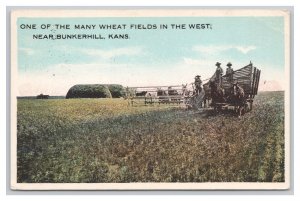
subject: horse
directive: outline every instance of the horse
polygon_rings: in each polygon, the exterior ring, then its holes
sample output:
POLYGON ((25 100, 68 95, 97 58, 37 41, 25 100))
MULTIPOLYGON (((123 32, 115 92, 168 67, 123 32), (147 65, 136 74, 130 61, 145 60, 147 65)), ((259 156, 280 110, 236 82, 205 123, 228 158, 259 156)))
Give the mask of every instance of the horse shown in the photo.
POLYGON ((193 95, 193 90, 194 90, 191 85, 186 84, 182 84, 182 94, 179 95, 182 95, 184 97, 189 97, 193 95))
POLYGON ((147 93, 147 91, 142 91, 141 92, 137 92, 136 91, 135 96, 141 97, 139 96, 145 96, 147 93))
POLYGON ((189 104, 189 99, 190 99, 193 93, 193 91, 190 87, 190 85, 186 84, 182 84, 182 92, 183 93, 179 94, 183 96, 183 101, 184 105, 188 106, 189 108, 190 102, 189 104))
POLYGON ((231 88, 231 95, 230 100, 235 107, 235 111, 238 112, 239 117, 246 112, 243 110, 245 109, 246 103, 246 98, 245 93, 243 88, 236 83, 234 83, 231 88))
POLYGON ((178 91, 174 89, 171 88, 173 87, 168 87, 168 95, 172 95, 170 96, 175 95, 179 95, 178 91))
POLYGON ((212 104, 215 104, 217 102, 223 102, 227 101, 225 99, 225 93, 223 88, 214 81, 210 81, 209 86, 211 90, 211 95, 210 93, 212 100, 212 104))
POLYGON ((165 103, 169 104, 170 102, 170 98, 168 97, 169 95, 167 90, 164 90, 160 88, 157 88, 158 103, 160 104, 161 103, 165 103))
POLYGON ((131 105, 132 107, 134 103, 138 103, 135 101, 134 100, 135 96, 136 98, 136 89, 132 88, 126 87, 125 91, 125 95, 123 97, 125 101, 126 99, 129 107, 131 105))
POLYGON ((203 107, 208 107, 211 100, 211 90, 208 83, 203 85, 203 89, 205 93, 205 94, 203 98, 203 107))
POLYGON ((154 103, 154 101, 157 97, 157 92, 147 92, 145 95, 145 104, 149 103, 152 104, 154 103))
POLYGON ((209 86, 211 90, 211 95, 210 93, 212 101, 211 105, 215 107, 214 108, 215 111, 219 109, 216 104, 217 103, 222 103, 226 102, 225 93, 223 88, 218 84, 214 81, 210 81, 209 84, 209 86))

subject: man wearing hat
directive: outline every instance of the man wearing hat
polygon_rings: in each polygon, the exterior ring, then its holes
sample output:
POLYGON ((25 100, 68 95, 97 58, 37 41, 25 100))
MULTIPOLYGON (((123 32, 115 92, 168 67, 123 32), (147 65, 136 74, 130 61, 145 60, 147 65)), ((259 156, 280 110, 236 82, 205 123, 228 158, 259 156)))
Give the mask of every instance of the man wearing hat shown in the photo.
POLYGON ((195 86, 195 91, 198 96, 201 92, 202 90, 201 84, 202 86, 202 82, 200 74, 199 76, 198 74, 195 78, 194 84, 195 86))
POLYGON ((216 65, 217 67, 215 75, 216 73, 216 81, 220 86, 222 81, 223 69, 221 67, 221 63, 217 62, 216 65))
POLYGON ((231 84, 233 81, 233 69, 230 67, 232 66, 231 62, 228 62, 226 71, 226 75, 228 78, 228 80, 231 84))

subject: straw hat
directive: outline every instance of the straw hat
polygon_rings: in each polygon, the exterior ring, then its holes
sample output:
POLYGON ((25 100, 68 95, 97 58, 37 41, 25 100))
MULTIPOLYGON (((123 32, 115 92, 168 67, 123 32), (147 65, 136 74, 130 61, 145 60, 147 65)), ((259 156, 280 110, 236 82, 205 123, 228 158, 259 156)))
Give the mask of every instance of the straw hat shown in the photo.
POLYGON ((228 62, 227 66, 230 67, 232 66, 231 62, 228 62))

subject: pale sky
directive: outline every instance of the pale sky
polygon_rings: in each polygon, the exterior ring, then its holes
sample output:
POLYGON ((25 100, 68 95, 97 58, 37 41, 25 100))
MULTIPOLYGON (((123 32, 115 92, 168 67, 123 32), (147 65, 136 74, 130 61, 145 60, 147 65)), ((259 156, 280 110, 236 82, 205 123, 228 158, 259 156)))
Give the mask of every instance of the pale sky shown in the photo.
POLYGON ((222 63, 222 67, 225 71, 227 62, 231 62, 235 71, 251 62, 262 71, 259 90, 283 90, 285 85, 283 77, 284 71, 284 22, 283 17, 159 17, 119 18, 18 18, 18 96, 36 95, 42 93, 52 95, 65 95, 70 87, 76 84, 110 84, 114 83, 126 86, 171 85, 178 85, 192 82, 195 75, 199 74, 204 79, 211 77, 215 70, 217 61, 222 63), (169 29, 165 30, 156 29, 152 30, 98 30, 58 30, 53 27, 48 30, 37 30, 21 29, 20 24, 37 24, 38 28, 42 24, 68 24, 72 27, 77 24, 97 25, 102 24, 167 24, 170 28, 171 24, 194 24, 197 23, 212 24, 212 29, 192 30, 188 29, 182 30, 169 29), (131 39, 97 40, 34 40, 31 35, 36 34, 100 34, 105 37, 110 33, 121 34, 128 34, 131 39))

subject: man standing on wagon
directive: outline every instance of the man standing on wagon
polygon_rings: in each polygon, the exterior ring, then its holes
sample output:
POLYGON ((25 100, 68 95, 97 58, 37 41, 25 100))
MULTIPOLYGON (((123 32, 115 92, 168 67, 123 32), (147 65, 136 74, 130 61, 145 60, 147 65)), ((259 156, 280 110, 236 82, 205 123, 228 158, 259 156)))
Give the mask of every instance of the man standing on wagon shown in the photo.
POLYGON ((195 81, 194 82, 196 94, 199 95, 201 93, 202 89, 202 82, 201 77, 202 76, 198 75, 195 77, 195 81))
POLYGON ((221 85, 222 81, 223 69, 221 67, 221 63, 217 62, 216 64, 217 68, 215 73, 216 75, 216 81, 219 86, 221 85))
POLYGON ((231 62, 228 62, 226 71, 226 75, 228 78, 228 80, 231 84, 233 81, 233 69, 230 67, 232 66, 231 62))

